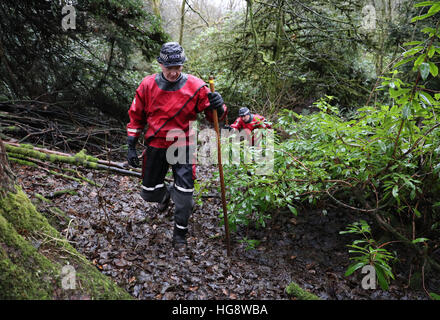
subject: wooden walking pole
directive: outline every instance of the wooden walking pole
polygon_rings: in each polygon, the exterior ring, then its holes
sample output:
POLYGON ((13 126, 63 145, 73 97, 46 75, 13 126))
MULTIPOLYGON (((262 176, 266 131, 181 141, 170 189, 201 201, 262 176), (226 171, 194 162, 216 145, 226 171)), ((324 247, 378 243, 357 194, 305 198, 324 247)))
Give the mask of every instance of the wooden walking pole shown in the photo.
MULTIPOLYGON (((223 209, 226 240, 227 252, 227 256, 230 256, 231 252, 230 251, 230 247, 229 228, 227 210, 226 200, 225 187, 224 179, 222 162, 221 155, 221 149, 220 132, 219 127, 217 110, 215 109, 213 110, 214 126, 217 137, 218 162, 219 168, 219 172, 221 188, 222 205, 223 209)), ((215 92, 214 83, 214 77, 210 75, 209 82, 211 92, 215 92)))

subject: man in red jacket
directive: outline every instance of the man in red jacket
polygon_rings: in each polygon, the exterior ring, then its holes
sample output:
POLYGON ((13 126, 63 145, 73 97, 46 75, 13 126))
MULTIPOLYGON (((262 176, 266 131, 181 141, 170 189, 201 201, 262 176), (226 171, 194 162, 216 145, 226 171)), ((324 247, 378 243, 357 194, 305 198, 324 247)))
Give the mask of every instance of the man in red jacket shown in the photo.
MULTIPOLYGON (((250 137, 253 130, 260 128, 271 129, 271 125, 263 116, 256 114, 252 114, 248 108, 244 107, 239 109, 239 116, 236 120, 230 127, 231 128, 238 131, 245 130, 250 137)), ((252 135, 252 145, 256 144, 252 135)))
POLYGON ((128 162, 131 166, 138 167, 139 161, 135 146, 146 124, 148 127, 144 137, 147 147, 143 153, 142 170, 142 187, 141 196, 146 202, 159 202, 159 210, 164 211, 168 206, 170 197, 175 204, 173 240, 173 247, 178 248, 186 247, 186 237, 188 230, 188 221, 192 212, 195 171, 195 165, 193 159, 195 145, 191 142, 195 132, 190 129, 190 121, 195 121, 198 113, 203 111, 209 121, 213 123, 212 110, 216 109, 221 121, 226 117, 227 109, 220 94, 216 92, 212 94, 204 81, 192 75, 182 73, 183 65, 186 60, 183 48, 177 42, 168 42, 163 45, 157 59, 163 72, 145 77, 137 89, 135 97, 128 112, 131 121, 127 124, 128 162), (163 180, 171 164, 174 180, 173 185, 166 185, 163 180), (177 163, 172 155, 176 152, 185 154, 177 163), (168 152, 170 147, 173 147, 173 152, 168 152))

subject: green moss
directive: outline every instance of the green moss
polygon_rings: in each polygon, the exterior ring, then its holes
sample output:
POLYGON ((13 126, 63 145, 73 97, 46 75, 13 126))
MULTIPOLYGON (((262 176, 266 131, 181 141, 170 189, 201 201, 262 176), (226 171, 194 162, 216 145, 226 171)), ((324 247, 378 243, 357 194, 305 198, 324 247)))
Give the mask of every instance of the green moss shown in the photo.
POLYGON ((91 162, 98 162, 98 159, 92 156, 86 154, 86 150, 84 149, 81 150, 81 151, 76 154, 75 154, 74 158, 75 158, 81 161, 82 162, 86 161, 91 162))
POLYGON ((131 297, 126 291, 118 287, 113 281, 102 274, 83 256, 72 247, 34 206, 23 191, 18 186, 15 193, 8 193, 6 197, 0 200, 0 299, 67 299, 84 295, 94 299, 130 299, 131 297), (72 265, 76 271, 77 285, 75 289, 62 289, 62 267, 67 264, 72 265))
POLYGON ((58 278, 57 268, 46 258, 42 255, 38 254, 37 250, 16 231, 12 224, 7 221, 1 214, 0 217, 0 299, 49 299, 52 295, 53 287, 49 281, 45 281, 49 278, 58 278))
POLYGON ((33 167, 37 167, 37 165, 35 163, 28 161, 20 159, 10 156, 8 157, 9 161, 23 165, 25 165, 33 167))
POLYGON ((64 190, 60 190, 56 191, 53 193, 53 197, 56 197, 64 194, 68 194, 74 196, 72 195, 77 195, 78 193, 73 189, 66 189, 64 190))
POLYGON ((49 159, 49 156, 46 154, 33 149, 32 145, 23 144, 18 147, 7 144, 5 144, 6 151, 9 153, 19 154, 23 155, 37 159, 44 160, 49 159))
POLYGON ((291 282, 286 288, 286 292, 290 295, 295 297, 299 300, 319 300, 321 299, 317 296, 303 289, 297 284, 295 282, 291 282))
MULTIPOLYGON (((38 165, 33 162, 22 159, 27 159, 27 155, 19 154, 12 152, 8 152, 9 158, 12 162, 33 167, 38 167, 38 165)), ((58 172, 53 170, 48 170, 52 174, 58 176, 81 183, 86 182, 94 186, 100 187, 102 186, 91 180, 84 177, 77 178, 64 174, 58 172)), ((36 154, 37 156, 42 157, 42 155, 49 156, 49 160, 52 162, 56 162, 60 160, 59 156, 54 155, 36 154)), ((98 164, 91 162, 85 162, 84 165, 91 168, 98 169, 98 164)), ((61 157, 66 159, 62 162, 67 162, 75 164, 76 159, 67 157, 61 157)), ((76 174, 77 171, 70 169, 63 169, 61 170, 72 172, 76 174)), ((47 160, 46 158, 41 160, 47 160)))
POLYGON ((51 204, 49 203, 52 203, 52 201, 46 198, 40 194, 39 193, 35 193, 35 197, 41 201, 51 204))
POLYGON ((65 222, 68 222, 70 219, 66 213, 62 210, 56 207, 53 207, 49 209, 50 211, 61 219, 65 222))
POLYGON ((10 223, 20 232, 29 232, 37 230, 41 230, 49 232, 52 236, 57 231, 50 227, 50 226, 42 215, 36 210, 34 206, 29 200, 26 194, 18 187, 16 187, 17 192, 13 194, 9 193, 8 197, 0 201, 0 209, 3 216, 10 223))
POLYGON ((89 162, 89 164, 88 164, 91 168, 96 169, 98 169, 98 164, 94 162, 89 162))
POLYGON ((77 182, 82 183, 81 179, 77 178, 67 175, 57 172, 53 170, 50 170, 49 172, 54 175, 62 177, 66 179, 72 180, 77 182))
POLYGON ((86 161, 86 156, 85 151, 83 148, 81 151, 76 154, 75 155, 74 157, 78 160, 82 161, 86 161))
MULTIPOLYGON (((50 206, 47 210, 41 211, 42 215, 47 218, 48 222, 58 230, 66 225, 70 220, 70 219, 66 213, 60 209, 54 206, 52 201, 37 193, 35 193, 35 197, 40 201, 45 203, 50 206)), ((76 194, 76 192, 69 190, 60 190, 62 191, 55 192, 54 195, 67 193, 72 194, 76 194)))
POLYGON ((32 145, 23 144, 18 147, 7 144, 5 145, 8 155, 12 155, 16 158, 32 158, 55 163, 58 162, 67 163, 75 165, 82 165, 82 166, 94 169, 100 169, 97 163, 98 159, 89 155, 86 155, 84 149, 79 152, 72 157, 68 156, 64 156, 53 154, 47 154, 33 149, 32 145))

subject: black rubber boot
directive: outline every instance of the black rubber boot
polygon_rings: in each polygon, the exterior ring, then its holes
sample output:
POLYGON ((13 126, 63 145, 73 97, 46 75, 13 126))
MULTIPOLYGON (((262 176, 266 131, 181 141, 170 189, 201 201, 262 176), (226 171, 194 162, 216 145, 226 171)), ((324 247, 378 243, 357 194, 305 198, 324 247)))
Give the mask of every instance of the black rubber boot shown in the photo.
POLYGON ((188 230, 187 228, 183 229, 178 227, 176 225, 174 226, 173 237, 173 245, 174 249, 178 249, 177 250, 186 248, 187 245, 186 236, 188 232, 188 230))
POLYGON ((167 191, 162 202, 160 202, 158 206, 158 210, 159 212, 163 212, 168 208, 170 201, 170 194, 168 190, 167 191))

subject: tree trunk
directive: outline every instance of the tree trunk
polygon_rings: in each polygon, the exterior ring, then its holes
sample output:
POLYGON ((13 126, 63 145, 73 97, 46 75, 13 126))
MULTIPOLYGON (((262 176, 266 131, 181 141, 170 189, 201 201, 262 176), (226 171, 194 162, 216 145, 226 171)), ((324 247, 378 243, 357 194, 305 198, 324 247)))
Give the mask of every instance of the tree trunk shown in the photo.
POLYGON ((254 40, 255 50, 258 51, 258 39, 256 30, 254 24, 253 5, 253 0, 246 0, 247 4, 247 11, 249 15, 250 25, 251 23, 251 29, 253 36, 254 40))
POLYGON ((14 74, 11 69, 8 61, 6 55, 1 39, 0 37, 0 62, 4 64, 4 65, 7 70, 7 76, 9 77, 11 88, 14 94, 18 97, 19 95, 19 88, 16 81, 14 77, 14 74))
POLYGON ((183 39, 183 34, 185 19, 185 8, 186 0, 182 0, 181 9, 181 22, 180 29, 179 40, 179 44, 182 45, 183 39))
POLYGON ((152 1, 152 6, 153 12, 157 17, 161 18, 160 7, 160 0, 152 0, 151 3, 152 1))
POLYGON ((23 190, 15 184, 15 179, 9 165, 4 144, 0 138, 0 249, 0 300, 46 300, 50 299, 59 300, 97 299, 116 300, 133 298, 109 278, 99 272, 96 267, 75 249, 50 223, 46 216, 39 212, 23 190), (35 243, 41 244, 41 246, 36 247, 35 243), (46 241, 51 239, 56 241, 46 241))
POLYGON ((14 189, 14 175, 10 168, 6 151, 2 140, 0 137, 0 187, 1 185, 0 194, 0 199, 4 197, 7 193, 7 192, 15 190, 14 189))
POLYGON ((284 0, 281 0, 279 4, 278 19, 276 27, 276 44, 274 48, 273 55, 273 59, 271 60, 277 61, 279 60, 281 51, 281 39, 283 34, 284 22, 284 12, 283 10, 284 0))

